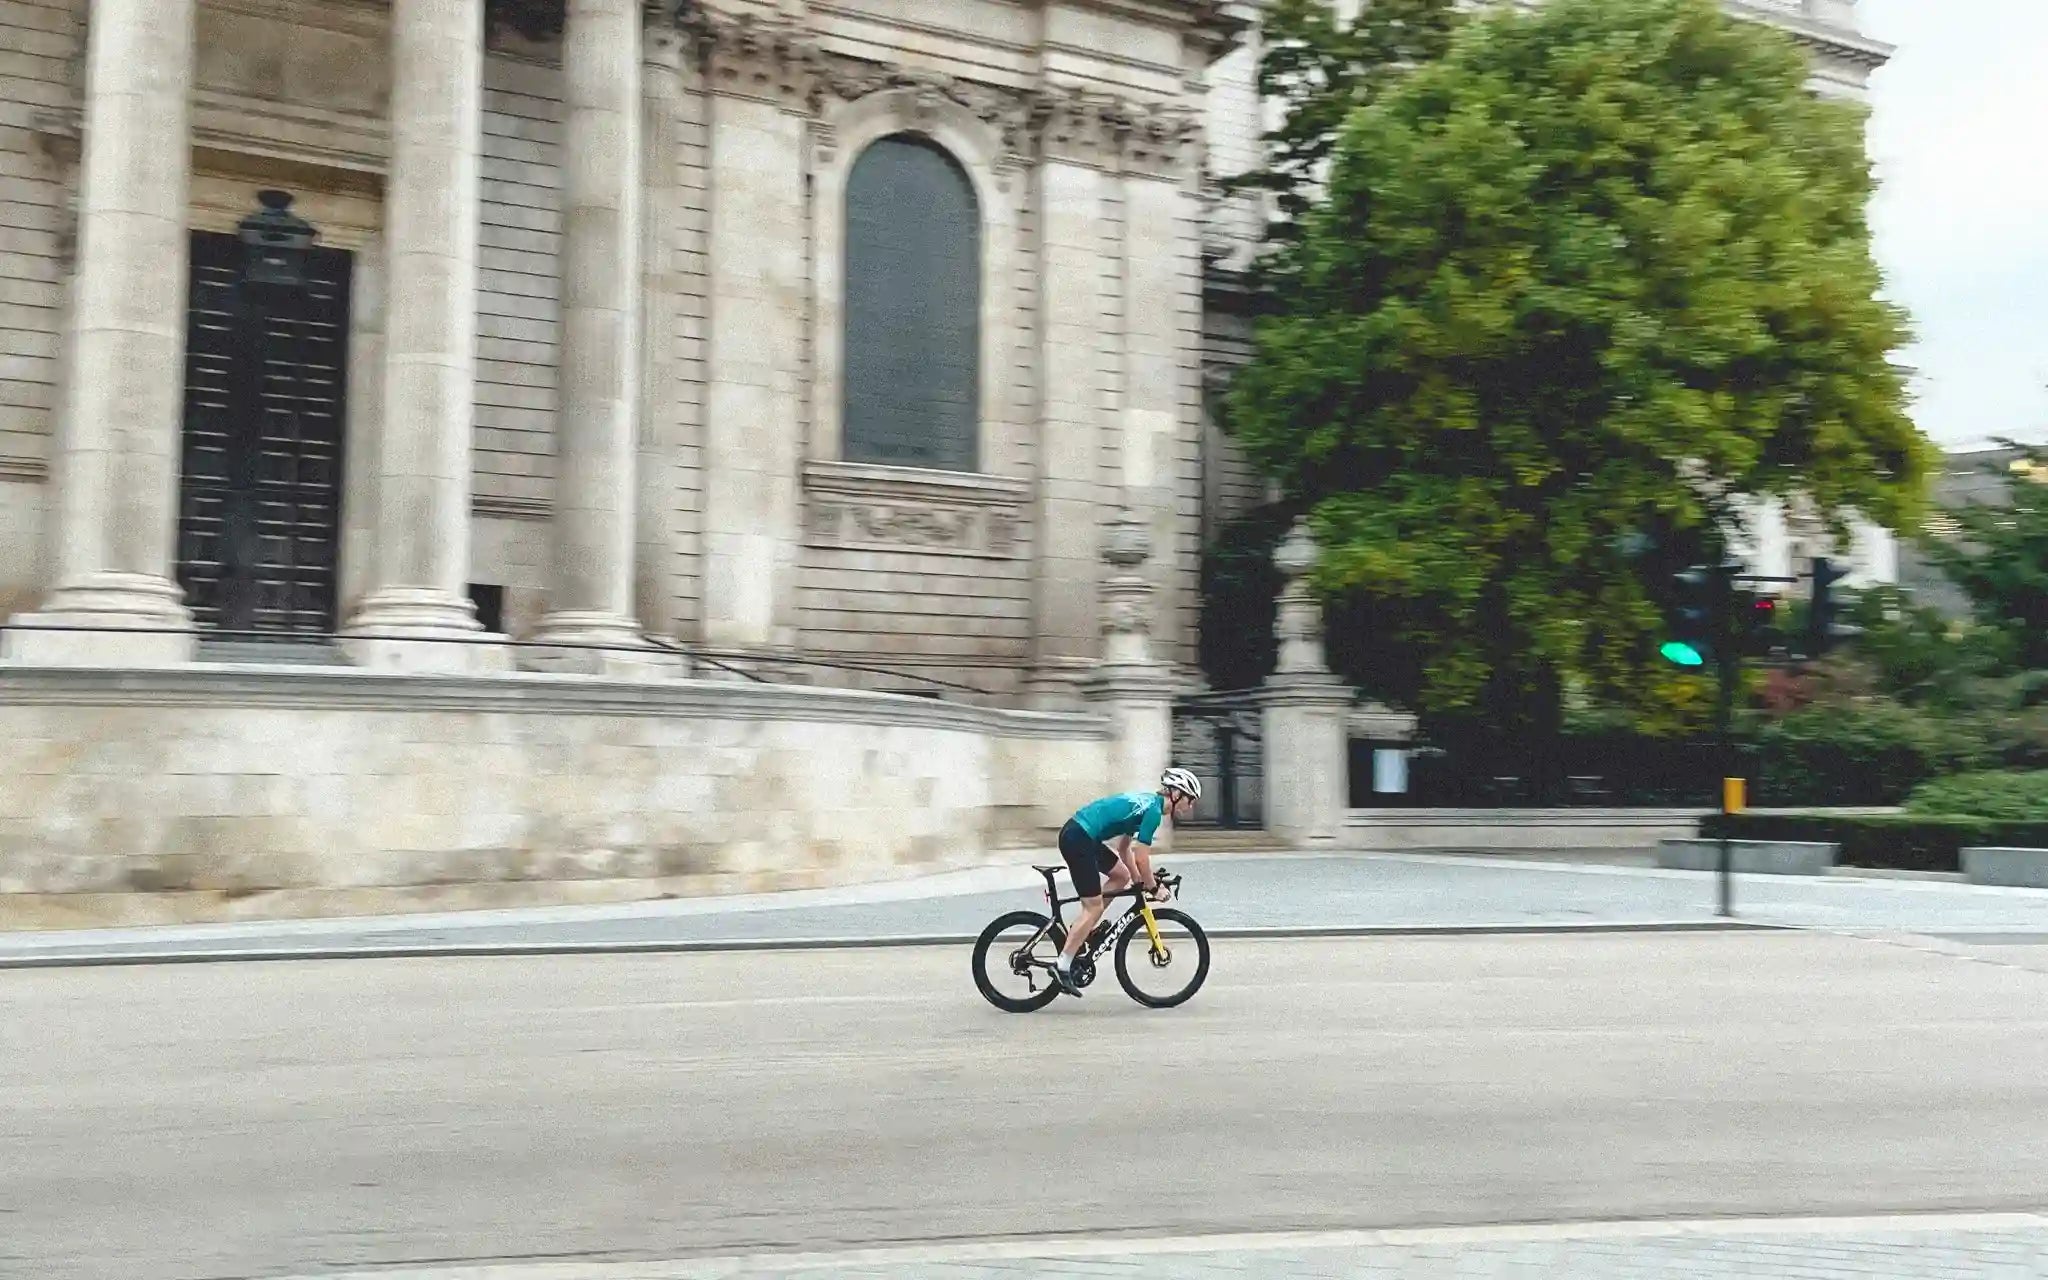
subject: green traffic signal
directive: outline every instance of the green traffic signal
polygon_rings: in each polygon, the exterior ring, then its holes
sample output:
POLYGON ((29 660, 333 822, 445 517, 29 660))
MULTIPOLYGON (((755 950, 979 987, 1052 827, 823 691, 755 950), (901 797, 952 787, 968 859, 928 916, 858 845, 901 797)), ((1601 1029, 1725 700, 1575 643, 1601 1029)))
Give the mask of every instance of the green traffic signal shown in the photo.
POLYGON ((1660 657, 1676 666, 1690 670, 1704 667, 1715 652, 1721 601, 1727 586, 1725 570, 1694 565, 1673 575, 1672 607, 1667 619, 1669 628, 1659 650, 1660 657))
POLYGON ((1662 644, 1659 651, 1661 656, 1675 665, 1688 668, 1697 668, 1705 665, 1705 655, 1696 646, 1680 640, 1671 640, 1662 644))

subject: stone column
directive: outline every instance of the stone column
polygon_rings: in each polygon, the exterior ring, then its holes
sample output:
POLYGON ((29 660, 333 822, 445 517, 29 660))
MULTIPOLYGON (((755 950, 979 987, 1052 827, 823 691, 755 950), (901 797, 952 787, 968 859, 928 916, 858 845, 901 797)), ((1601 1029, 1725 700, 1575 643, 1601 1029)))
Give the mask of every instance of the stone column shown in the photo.
MULTIPOLYGON (((640 403, 639 347, 642 29, 640 0, 568 0, 562 55, 566 119, 563 152, 560 390, 549 611, 539 624, 536 640, 647 648, 633 614, 634 498, 640 403)), ((566 648, 548 653, 543 666, 591 671, 608 669, 630 652, 566 648)))
POLYGON ((1348 805, 1348 715, 1353 693, 1328 671, 1324 651, 1321 609, 1306 580, 1320 557, 1305 520, 1299 520, 1275 554, 1275 563, 1285 577, 1275 629, 1280 648, 1276 670, 1261 691, 1265 829, 1290 846, 1329 845, 1339 839, 1348 805))
POLYGON ((1078 100, 1057 96, 1048 101, 1040 137, 1043 154, 1035 175, 1038 217, 1041 325, 1038 384, 1041 388, 1034 520, 1037 546, 1034 576, 1033 665, 1027 684, 1029 704, 1043 710, 1080 705, 1084 683, 1095 665, 1099 635, 1097 607, 1099 514, 1104 479, 1101 461, 1103 429, 1101 353, 1104 312, 1101 221, 1106 175, 1099 169, 1105 154, 1101 121, 1078 100))
POLYGON ((1172 680, 1169 670, 1153 656, 1150 643, 1156 590, 1143 571, 1152 549, 1146 523, 1126 508, 1102 538, 1102 558, 1111 568, 1101 587, 1100 629, 1103 641, 1103 659, 1085 685, 1088 698, 1101 705, 1113 722, 1114 745, 1110 754, 1112 776, 1104 782, 1111 791, 1153 785, 1170 762, 1172 680))
POLYGON ((1124 213, 1122 415, 1117 425, 1122 485, 1148 523, 1156 552, 1147 572, 1159 591, 1154 644, 1160 661, 1179 665, 1192 659, 1188 582, 1199 529, 1199 478, 1192 469, 1196 416, 1190 372, 1200 364, 1199 284, 1200 252, 1190 165, 1195 122, 1184 108, 1171 104, 1125 112, 1118 120, 1124 213))
POLYGON ((376 463, 376 515, 371 589, 349 625, 348 652, 361 665, 398 670, 465 671, 505 669, 508 652, 483 634, 468 596, 475 367, 483 36, 482 0, 408 0, 392 6, 391 155, 386 197, 387 301, 384 410, 376 463))
POLYGON ((340 613, 345 618, 355 617, 373 578, 377 508, 378 453, 384 407, 386 251, 381 231, 354 255, 350 295, 349 356, 339 579, 340 613))
POLYGON ((793 26, 780 18, 729 19, 711 33, 707 61, 708 129, 707 398, 703 448, 702 639, 713 648, 770 653, 795 647, 802 441, 798 373, 805 331, 803 251, 806 223, 803 101, 809 69, 793 26))
POLYGON ((53 475, 52 563, 54 588, 39 612, 17 617, 0 637, 0 658, 71 665, 165 665, 191 660, 192 635, 140 634, 144 629, 189 628, 192 620, 172 579, 182 418, 188 277, 189 105, 193 68, 194 0, 94 0, 90 12, 78 220, 78 256, 66 329, 67 369, 53 475), (31 629, 37 627, 131 628, 132 634, 31 629))
POLYGON ((676 349, 681 323, 676 248, 682 205, 677 173, 683 141, 680 117, 684 96, 682 35, 670 21, 651 22, 647 30, 642 79, 642 138, 644 201, 641 222, 641 398, 637 468, 635 587, 636 615, 648 629, 673 636, 677 632, 674 577, 678 556, 672 513, 678 500, 677 460, 682 446, 678 405, 682 395, 676 349))

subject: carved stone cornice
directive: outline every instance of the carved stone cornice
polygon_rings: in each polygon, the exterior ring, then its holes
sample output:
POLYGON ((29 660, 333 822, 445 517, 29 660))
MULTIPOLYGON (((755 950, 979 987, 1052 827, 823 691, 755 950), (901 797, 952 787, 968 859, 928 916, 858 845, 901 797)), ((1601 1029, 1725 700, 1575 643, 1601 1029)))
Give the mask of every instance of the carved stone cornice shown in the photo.
POLYGON ((1191 178, 1199 172, 1201 133, 1199 118, 1193 109, 1179 102, 1148 105, 1118 103, 1111 121, 1120 145, 1121 165, 1126 171, 1175 180, 1191 178))
POLYGON ((726 14, 691 5, 677 22, 694 41, 710 92, 758 99, 819 118, 835 103, 851 103, 881 92, 905 95, 913 125, 920 114, 928 118, 946 103, 965 109, 998 132, 1008 168, 1045 158, 1172 179, 1191 178, 1199 167, 1200 119, 1192 104, 1179 100, 1149 103, 1052 83, 1016 89, 931 71, 859 59, 821 50, 803 21, 779 15, 726 14))
POLYGON ((930 71, 883 64, 828 53, 818 58, 808 105, 814 114, 821 114, 835 102, 852 103, 877 93, 900 93, 908 99, 911 123, 929 122, 945 102, 961 107, 997 131, 1007 163, 1018 166, 1030 160, 1034 95, 1027 91, 1005 88, 930 71))
POLYGON ((707 91, 802 110, 810 107, 820 56, 803 24, 783 16, 714 13, 693 5, 678 22, 694 40, 707 91))
POLYGON ((1034 94, 1034 124, 1041 158, 1175 179, 1191 177, 1196 171, 1200 138, 1199 118, 1193 108, 1178 102, 1148 104, 1059 85, 1045 85, 1034 94))
POLYGON ((1110 117, 1115 99, 1058 85, 1044 85, 1034 94, 1031 128, 1037 138, 1041 159, 1100 166, 1114 161, 1118 141, 1110 117))

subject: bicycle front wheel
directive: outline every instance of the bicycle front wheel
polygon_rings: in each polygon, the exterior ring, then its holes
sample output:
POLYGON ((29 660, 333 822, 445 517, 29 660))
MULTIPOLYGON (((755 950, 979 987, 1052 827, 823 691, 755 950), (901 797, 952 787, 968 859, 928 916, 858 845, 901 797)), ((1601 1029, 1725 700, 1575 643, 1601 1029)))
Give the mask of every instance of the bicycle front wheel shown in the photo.
POLYGON ((973 948, 972 969, 977 988, 993 1005, 1007 1012, 1022 1013, 1044 1008, 1060 993, 1052 973, 1030 962, 1055 960, 1064 941, 1064 930, 1042 913, 1021 909, 999 917, 986 927, 973 948))
POLYGON ((1206 979, 1210 963, 1209 941, 1197 921, 1180 911, 1171 908, 1153 911, 1162 946, 1156 949, 1141 921, 1125 931, 1116 948, 1116 971, 1119 982, 1133 999, 1151 1008, 1169 1008, 1179 1005, 1194 995, 1206 979))

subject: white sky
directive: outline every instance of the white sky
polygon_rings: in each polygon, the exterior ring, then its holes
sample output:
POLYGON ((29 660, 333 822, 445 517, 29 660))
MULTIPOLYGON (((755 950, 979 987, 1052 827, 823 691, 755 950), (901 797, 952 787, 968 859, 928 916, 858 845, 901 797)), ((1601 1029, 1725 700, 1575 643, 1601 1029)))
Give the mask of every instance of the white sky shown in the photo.
POLYGON ((1898 46, 1892 62, 1873 75, 1869 146, 1880 186, 1871 213, 1876 252, 1887 279, 1887 294, 1912 312, 1916 342, 1902 357, 1917 370, 1914 413, 1922 429, 1946 448, 1983 442, 1992 435, 2048 440, 2048 0, 1859 0, 1858 23, 1868 35, 1898 46))

